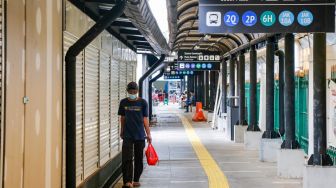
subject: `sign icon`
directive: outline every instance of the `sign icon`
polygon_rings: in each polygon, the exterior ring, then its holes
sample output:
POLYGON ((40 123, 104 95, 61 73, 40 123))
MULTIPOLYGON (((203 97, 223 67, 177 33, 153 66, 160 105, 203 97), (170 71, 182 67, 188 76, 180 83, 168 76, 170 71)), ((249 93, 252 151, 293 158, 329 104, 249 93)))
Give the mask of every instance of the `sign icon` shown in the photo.
POLYGON ((210 27, 216 27, 221 26, 221 13, 219 12, 207 12, 206 17, 206 25, 210 27))
POLYGON ((228 26, 233 27, 231 26, 236 26, 239 22, 239 16, 237 12, 234 11, 231 11, 227 12, 224 16, 224 23, 228 26))
POLYGON ((294 20, 295 18, 293 13, 289 11, 284 11, 280 13, 279 17, 279 21, 281 25, 285 26, 289 26, 293 24, 294 22, 294 20))
POLYGON ((260 18, 261 22, 264 26, 270 27, 271 26, 276 22, 276 18, 275 14, 271 11, 266 11, 264 12, 263 12, 260 18))
POLYGON ((248 11, 244 13, 242 17, 243 24, 246 26, 250 26, 248 27, 254 26, 257 22, 257 16, 255 12, 251 11, 248 11))
POLYGON ((193 64, 195 63, 191 64, 191 69, 195 69, 195 64, 193 64))
POLYGON ((180 69, 184 69, 185 68, 185 64, 183 63, 180 64, 180 69))
POLYGON ((214 55, 210 55, 210 60, 213 60, 211 61, 215 60, 215 56, 214 55))
POLYGON ((200 60, 198 61, 203 61, 204 58, 202 58, 204 57, 200 55, 198 59, 200 60))
POLYGON ((298 21, 301 26, 308 26, 312 24, 313 23, 314 17, 313 15, 310 11, 304 10, 305 11, 301 11, 298 15, 298 21))
POLYGON ((197 64, 196 67, 198 69, 202 68, 201 67, 201 64, 197 64))
POLYGON ((210 63, 208 63, 207 66, 208 69, 211 69, 212 68, 212 64, 210 63))
POLYGON ((188 69, 190 68, 190 64, 185 64, 185 68, 188 69))
POLYGON ((209 55, 205 55, 204 58, 205 61, 208 61, 209 59, 209 55))
POLYGON ((208 66, 205 64, 206 63, 202 64, 202 69, 204 69, 208 66))
POLYGON ((216 55, 215 58, 216 61, 219 61, 220 60, 220 56, 218 55, 216 55))

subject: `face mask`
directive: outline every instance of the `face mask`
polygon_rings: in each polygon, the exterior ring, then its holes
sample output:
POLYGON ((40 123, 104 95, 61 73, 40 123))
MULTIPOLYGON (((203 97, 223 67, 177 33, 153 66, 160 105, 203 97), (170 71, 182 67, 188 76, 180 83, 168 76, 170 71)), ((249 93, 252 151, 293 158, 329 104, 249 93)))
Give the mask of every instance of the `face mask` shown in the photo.
POLYGON ((135 100, 137 97, 137 95, 129 94, 129 98, 132 100, 135 100))

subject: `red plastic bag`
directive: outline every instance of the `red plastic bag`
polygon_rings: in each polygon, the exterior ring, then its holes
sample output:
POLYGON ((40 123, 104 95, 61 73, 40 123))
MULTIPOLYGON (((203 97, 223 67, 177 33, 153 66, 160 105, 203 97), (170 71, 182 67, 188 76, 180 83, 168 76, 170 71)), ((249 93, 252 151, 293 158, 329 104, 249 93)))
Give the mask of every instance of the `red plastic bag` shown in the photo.
POLYGON ((159 159, 158 160, 158 156, 152 144, 149 144, 145 153, 146 155, 148 165, 152 166, 156 165, 159 159))

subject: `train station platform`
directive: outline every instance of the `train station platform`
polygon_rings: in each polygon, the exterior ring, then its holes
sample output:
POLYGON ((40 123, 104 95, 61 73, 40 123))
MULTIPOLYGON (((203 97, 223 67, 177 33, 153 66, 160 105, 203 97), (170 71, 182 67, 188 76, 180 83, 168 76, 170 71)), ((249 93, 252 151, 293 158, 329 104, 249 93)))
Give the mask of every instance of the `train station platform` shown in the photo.
MULTIPOLYGON (((141 181, 142 188, 217 188, 224 188, 228 187, 233 188, 296 188, 302 187, 302 179, 280 179, 277 175, 276 163, 259 162, 258 151, 245 151, 243 145, 234 143, 225 139, 222 132, 212 129, 209 123, 205 122, 201 123, 191 122, 193 113, 185 113, 175 105, 157 107, 155 110, 158 117, 158 123, 152 130, 153 144, 161 160, 157 166, 145 166, 141 181)), ((121 188, 123 183, 120 182, 114 188, 121 188)))

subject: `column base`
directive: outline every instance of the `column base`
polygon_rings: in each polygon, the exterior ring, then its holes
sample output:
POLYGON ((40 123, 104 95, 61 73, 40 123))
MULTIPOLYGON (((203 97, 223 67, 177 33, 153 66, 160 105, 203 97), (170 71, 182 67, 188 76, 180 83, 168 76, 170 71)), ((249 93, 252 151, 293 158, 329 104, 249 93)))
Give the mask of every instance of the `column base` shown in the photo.
POLYGON ((302 178, 303 176, 304 162, 305 164, 304 154, 303 150, 299 149, 293 149, 295 150, 289 149, 279 149, 277 153, 277 173, 279 177, 286 178, 302 178))
POLYGON ((244 132, 246 131, 247 127, 248 126, 241 125, 238 125, 234 126, 234 142, 237 143, 244 143, 244 132))
POLYGON ((313 165, 328 166, 332 166, 333 164, 333 162, 331 158, 328 154, 320 155, 319 155, 316 157, 314 157, 314 153, 313 156, 312 154, 308 161, 308 165, 313 165), (318 161, 314 161, 314 159, 316 160, 318 161))
POLYGON ((245 150, 259 150, 260 148, 261 140, 262 136, 262 132, 260 130, 259 132, 249 131, 248 130, 244 132, 244 142, 245 150))
POLYGON ((290 149, 294 150, 296 149, 300 149, 300 145, 297 140, 284 140, 281 146, 281 149, 290 149))
POLYGON ((280 138, 281 137, 279 133, 272 130, 272 131, 267 130, 263 133, 262 138, 269 139, 273 139, 280 138))
POLYGON ((305 166, 303 170, 303 188, 321 188, 334 187, 336 184, 336 167, 334 166, 330 167, 314 166, 305 166))
POLYGON ((280 149, 282 141, 280 138, 276 139, 268 139, 262 138, 261 140, 259 156, 260 161, 265 162, 277 162, 277 151, 280 149))
POLYGON ((247 131, 251 131, 260 132, 261 130, 259 126, 257 125, 249 125, 247 129, 247 131))

